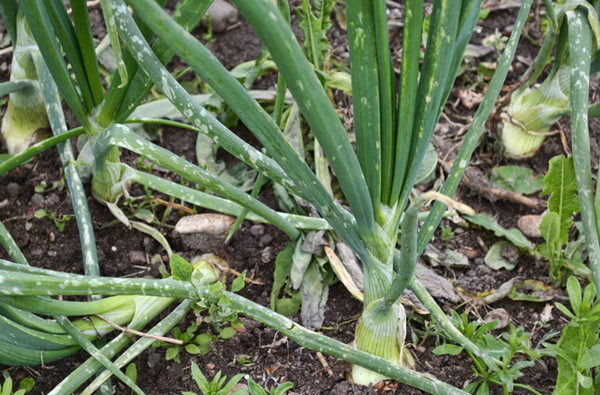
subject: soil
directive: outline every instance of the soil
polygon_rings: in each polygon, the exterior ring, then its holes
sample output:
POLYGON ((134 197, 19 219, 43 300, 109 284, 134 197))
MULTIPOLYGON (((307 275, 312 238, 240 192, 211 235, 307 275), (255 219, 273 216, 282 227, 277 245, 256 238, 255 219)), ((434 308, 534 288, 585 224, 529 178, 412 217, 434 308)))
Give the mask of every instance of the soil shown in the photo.
MULTIPOLYGON (((285 381, 293 381, 295 393, 316 394, 422 393, 418 390, 396 383, 386 383, 376 389, 356 386, 347 380, 349 365, 343 361, 325 355, 332 372, 328 374, 314 352, 282 338, 273 329, 243 317, 246 331, 218 344, 204 357, 180 352, 181 363, 164 360, 165 348, 150 348, 137 358, 138 385, 149 394, 167 394, 198 390, 190 374, 190 362, 196 362, 210 379, 219 371, 230 377, 238 373, 248 374, 257 382, 270 385, 285 381), (243 366, 236 362, 236 356, 248 354, 249 364, 243 366)), ((9 202, 0 206, 0 217, 31 264, 49 269, 82 273, 80 241, 75 220, 66 221, 61 232, 50 219, 33 217, 39 208, 61 216, 73 214, 68 191, 64 187, 36 194, 34 188, 44 182, 49 186, 62 178, 60 161, 56 149, 51 149, 0 178, 0 202, 9 202)), ((471 252, 468 268, 433 268, 437 273, 451 280, 466 302, 456 305, 443 302, 444 311, 467 311, 470 319, 482 319, 491 309, 504 308, 512 323, 533 333, 532 343, 535 347, 550 330, 561 330, 566 321, 555 308, 551 320, 541 326, 540 315, 547 303, 519 302, 506 298, 489 306, 468 297, 495 289, 516 275, 550 284, 548 263, 523 253, 519 255, 517 268, 511 271, 489 269, 483 262, 485 249, 500 239, 489 232, 474 227, 466 228, 446 219, 439 227, 450 227, 455 234, 447 244, 442 241, 439 228, 432 243, 437 247, 471 252)), ((160 277, 156 257, 166 263, 168 259, 165 250, 151 238, 117 223, 106 207, 89 198, 102 275, 122 277, 160 277)), ((226 260, 237 271, 247 270, 248 275, 266 285, 247 284, 240 294, 268 307, 276 254, 287 246, 288 238, 275 227, 264 225, 264 234, 255 236, 250 232, 251 222, 245 221, 230 243, 212 251, 226 260), (263 262, 265 248, 270 250, 267 263, 263 262)), ((474 380, 469 359, 464 353, 458 356, 437 356, 433 352, 439 340, 432 334, 423 336, 427 318, 409 310, 408 347, 416 359, 415 369, 461 388, 474 380), (413 333, 419 344, 410 343, 413 333)), ((540 152, 530 159, 519 161, 507 159, 500 154, 497 129, 498 118, 492 117, 471 163, 488 176, 493 166, 512 164, 531 167, 535 174, 546 174, 549 159, 564 152, 559 136, 549 137, 540 152)), ((446 144, 436 145, 439 157, 451 162, 459 133, 468 124, 476 108, 466 108, 459 98, 458 90, 469 86, 477 75, 468 70, 458 78, 435 135, 446 144)), ((247 23, 240 21, 221 34, 216 34, 210 48, 227 68, 257 57, 263 47, 247 23)), ((342 285, 336 284, 330 291, 322 333, 347 343, 352 339, 361 304, 350 296, 342 285)), ((516 227, 518 218, 527 214, 540 214, 544 208, 535 209, 501 200, 492 203, 463 184, 455 197, 477 210, 494 216, 504 227, 516 227)), ((17 381, 26 376, 32 376, 37 380, 33 393, 47 393, 88 356, 80 352, 57 363, 29 368, 5 367, 17 381)), ((557 366, 553 359, 543 358, 518 381, 530 385, 542 393, 552 393, 557 366)), ((160 145, 195 162, 195 134, 181 130, 164 128, 158 140, 160 145)), ((514 21, 516 9, 492 11, 471 40, 476 45, 496 30, 507 36, 514 21)), ((159 230, 166 236, 175 252, 189 258, 199 252, 190 250, 172 232, 174 224, 185 213, 172 210, 165 218, 159 230)), ((537 47, 524 37, 507 82, 515 83, 537 53, 537 47)), ((343 63, 347 63, 348 54, 344 31, 336 18, 330 35, 333 55, 343 63)), ((346 124, 351 125, 351 99, 336 92, 336 101, 347 117, 346 124)), ((598 158, 597 137, 600 132, 600 123, 592 120, 593 156, 598 158)), ((393 50, 401 48, 401 29, 392 27, 390 36, 393 50)), ((0 57, 1 80, 7 80, 11 55, 0 57)), ((92 14, 95 35, 100 38, 103 28, 97 8, 92 14)), ((260 195, 260 199, 275 209, 277 201, 269 188, 260 195)), ((531 37, 539 37, 537 22, 533 18, 526 26, 531 37)), ((192 311, 178 326, 183 330, 198 318, 192 311)), ((139 158, 132 153, 124 153, 121 159, 134 167, 139 158)), ((130 393, 122 383, 113 380, 114 392, 120 394, 130 393)), ((266 76, 257 83, 264 88, 273 86, 274 76, 266 76)), ((248 132, 241 127, 238 131, 243 138, 253 141, 248 132)), ((492 53, 479 60, 494 62, 498 55, 492 53)), ((183 63, 176 58, 170 65, 171 69, 179 69, 183 63)), ((207 30, 201 26, 193 32, 199 39, 207 30)), ((131 190, 133 196, 143 195, 144 191, 138 187, 131 190)), ((600 90, 596 84, 591 93, 597 100, 600 90)), ((554 300, 564 299, 565 293, 559 289, 554 300)), ((569 139, 568 123, 562 122, 561 126, 569 139)), ((158 207, 158 217, 162 219, 165 207, 158 207)), ((155 168, 159 175, 178 179, 155 168)), ((7 258, 5 251, 0 249, 0 258, 7 258)), ((499 387, 494 387, 492 393, 501 393, 499 387)), ((223 155, 229 164, 233 158, 223 155)))

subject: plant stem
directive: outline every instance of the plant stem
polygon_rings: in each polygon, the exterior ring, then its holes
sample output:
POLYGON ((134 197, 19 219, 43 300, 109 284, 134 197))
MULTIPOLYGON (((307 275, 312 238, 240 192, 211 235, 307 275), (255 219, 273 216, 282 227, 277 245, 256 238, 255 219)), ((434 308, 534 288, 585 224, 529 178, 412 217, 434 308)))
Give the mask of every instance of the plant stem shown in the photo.
MULTIPOLYGON (((11 292, 12 288, 18 286, 19 292, 25 295, 46 294, 59 295, 77 295, 100 294, 110 295, 125 294, 140 294, 167 297, 199 299, 210 294, 207 286, 197 289, 190 283, 168 280, 132 279, 102 277, 94 278, 72 274, 68 278, 52 277, 53 271, 29 267, 17 267, 18 265, 0 261, 0 268, 20 269, 21 273, 0 270, 0 293, 11 292), (39 280, 43 285, 43 289, 37 284, 39 280), (29 274, 31 273, 42 273, 51 275, 29 274)), ((340 358, 429 392, 439 394, 459 394, 464 392, 452 386, 370 354, 360 351, 343 343, 307 329, 285 317, 234 293, 223 291, 223 295, 229 299, 233 307, 249 317, 273 328, 305 347, 340 358)))

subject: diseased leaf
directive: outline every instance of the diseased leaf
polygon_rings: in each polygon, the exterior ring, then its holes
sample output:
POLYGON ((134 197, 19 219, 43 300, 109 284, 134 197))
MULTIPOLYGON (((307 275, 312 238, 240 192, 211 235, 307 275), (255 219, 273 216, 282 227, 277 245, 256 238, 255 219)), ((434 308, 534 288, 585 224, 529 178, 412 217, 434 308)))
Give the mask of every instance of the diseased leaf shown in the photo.
POLYGON ((297 241, 292 259, 293 263, 292 264, 290 276, 293 289, 299 289, 300 287, 307 268, 312 258, 312 254, 308 252, 303 251, 302 247, 303 243, 302 238, 297 241))
POLYGON ((170 257, 170 261, 169 263, 173 279, 183 281, 190 281, 194 270, 193 266, 179 255, 177 254, 172 254, 170 257))
POLYGON ((479 213, 474 216, 464 216, 470 222, 483 227, 494 232, 497 236, 506 238, 516 246, 523 249, 531 250, 534 248, 534 244, 525 237, 521 231, 515 228, 506 229, 499 224, 494 218, 487 214, 483 213, 479 213))
POLYGON ((503 188, 509 190, 522 194, 532 194, 542 189, 544 185, 543 182, 543 177, 539 175, 534 177, 533 172, 530 168, 518 166, 501 166, 492 169, 492 174, 491 181, 503 188))
POLYGON ((304 275, 300 291, 302 303, 301 306, 301 316, 303 325, 309 329, 317 329, 322 326, 324 319, 324 308, 328 297, 329 285, 323 278, 320 272, 319 265, 313 261, 306 271, 304 275))
POLYGON ((528 279, 514 285, 508 295, 511 300, 538 302, 542 302, 552 300, 557 296, 557 291, 553 288, 540 281, 528 279))

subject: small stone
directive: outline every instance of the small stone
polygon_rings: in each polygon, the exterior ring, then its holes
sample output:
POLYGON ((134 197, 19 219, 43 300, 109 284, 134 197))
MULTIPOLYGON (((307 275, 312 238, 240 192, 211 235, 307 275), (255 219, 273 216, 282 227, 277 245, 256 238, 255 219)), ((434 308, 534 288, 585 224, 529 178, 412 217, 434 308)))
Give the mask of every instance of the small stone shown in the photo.
POLYGON ((60 202, 60 199, 58 195, 56 194, 51 194, 45 201, 45 205, 49 207, 54 206, 60 202))
POLYGON ((495 329, 502 329, 508 326, 511 320, 509 315, 505 309, 501 308, 491 310, 484 319, 484 322, 487 323, 494 321, 498 321, 499 323, 495 329))
POLYGON ((538 238, 542 236, 540 231, 539 226, 543 218, 541 215, 526 215, 519 218, 518 223, 518 227, 526 236, 534 238, 538 238))
POLYGON ((266 264, 267 263, 269 263, 273 258, 273 248, 269 246, 265 248, 264 248, 261 255, 261 261, 266 264))
POLYGON ((174 229, 180 234, 204 233, 221 236, 226 236, 235 222, 235 218, 227 215, 217 214, 198 214, 184 217, 179 220, 174 229))
POLYGON ((264 234, 265 230, 264 226, 260 224, 256 224, 252 226, 251 226, 249 230, 250 234, 254 237, 258 239, 259 238, 264 234))
POLYGON ((55 258, 57 256, 57 252, 52 250, 51 250, 47 252, 47 255, 52 258, 55 258))
POLYGON ((14 197, 18 195, 20 188, 18 184, 14 182, 10 182, 7 186, 7 191, 10 197, 14 197))
POLYGON ((133 264, 138 265, 145 264, 146 262, 146 258, 144 253, 140 251, 130 251, 128 255, 130 263, 133 264))
POLYGON ((35 206, 42 206, 42 205, 44 201, 44 197, 40 194, 37 194, 37 193, 33 195, 31 199, 31 204, 35 206))
POLYGON ((183 243, 191 249, 209 252, 215 251, 223 247, 225 240, 235 221, 234 217, 220 214, 200 214, 182 217, 176 225, 175 230, 181 235, 183 243))
POLYGON ((35 248, 31 253, 32 256, 37 257, 42 256, 44 251, 40 248, 35 248))
POLYGON ((207 369, 210 370, 214 370, 215 366, 213 363, 207 363, 206 366, 207 369))
POLYGON ((213 31, 218 33, 222 32, 226 30, 228 26, 234 23, 238 20, 238 13, 237 9, 230 4, 224 0, 215 0, 208 9, 206 13, 210 15, 210 23, 213 31))
POLYGON ((117 247, 116 246, 112 246, 111 249, 112 252, 116 252, 117 251, 117 247))
POLYGON ((259 239, 259 243, 261 246, 265 246, 268 245, 273 241, 274 237, 272 234, 268 233, 264 235, 259 239))

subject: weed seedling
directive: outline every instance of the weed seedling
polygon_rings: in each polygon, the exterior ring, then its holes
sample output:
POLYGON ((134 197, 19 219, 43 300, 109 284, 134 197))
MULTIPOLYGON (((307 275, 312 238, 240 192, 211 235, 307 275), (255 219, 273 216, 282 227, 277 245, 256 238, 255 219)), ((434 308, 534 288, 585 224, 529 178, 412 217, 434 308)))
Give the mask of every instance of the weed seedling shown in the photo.
POLYGON ((599 388, 598 377, 594 372, 596 367, 600 364, 600 340, 598 336, 598 330, 600 326, 600 304, 594 302, 596 292, 594 284, 588 284, 582 292, 580 283, 574 276, 570 276, 567 281, 567 290, 571 307, 571 310, 559 302, 554 305, 572 321, 563 331, 560 339, 557 344, 544 343, 546 354, 557 358, 558 372, 555 393, 570 393, 587 394, 598 393, 599 388))
POLYGON ((31 391, 35 385, 35 381, 33 378, 27 377, 21 380, 19 384, 19 389, 13 392, 13 382, 11 377, 8 371, 2 372, 4 378, 4 382, 0 386, 0 395, 23 395, 31 391))
MULTIPOLYGON (((191 368, 192 376, 196 382, 202 394, 207 395, 240 395, 248 393, 245 388, 232 391, 235 386, 244 376, 243 374, 237 374, 228 381, 227 380, 227 376, 222 376, 220 370, 215 376, 213 380, 209 382, 196 364, 192 362, 191 368)), ((183 395, 195 395, 195 392, 183 392, 183 395)))
POLYGON ((451 240, 454 235, 454 233, 451 228, 450 226, 445 226, 441 228, 442 232, 441 240, 445 243, 446 247, 447 248, 448 248, 448 244, 451 240))
POLYGON ((65 222, 72 220, 72 215, 60 215, 53 212, 48 213, 43 209, 38 209, 34 214, 35 217, 39 219, 47 217, 51 219, 54 223, 58 231, 63 232, 65 226, 65 222))
POLYGON ((530 340, 531 334, 525 332, 523 328, 517 328, 510 324, 510 332, 502 334, 502 340, 489 333, 498 325, 497 321, 481 324, 475 321, 470 322, 465 312, 461 315, 452 310, 452 322, 464 335, 474 343, 483 347, 501 362, 499 369, 494 369, 486 365, 482 359, 460 346, 447 343, 434 348, 434 353, 438 355, 459 355, 464 349, 473 362, 473 373, 478 379, 466 387, 466 391, 479 394, 489 394, 489 383, 501 386, 505 394, 513 392, 515 387, 525 389, 537 394, 538 392, 529 386, 514 381, 523 375, 521 370, 534 365, 533 360, 538 359, 539 355, 532 350, 530 340), (529 357, 530 361, 520 361, 512 363, 513 358, 518 353, 525 354, 529 357))

